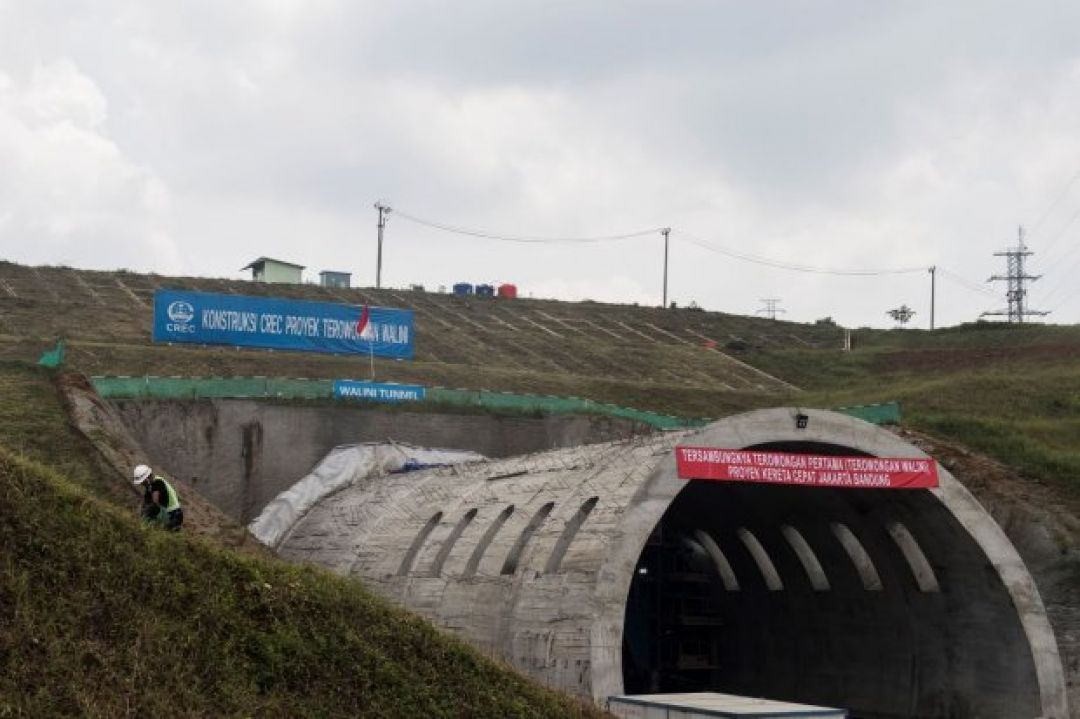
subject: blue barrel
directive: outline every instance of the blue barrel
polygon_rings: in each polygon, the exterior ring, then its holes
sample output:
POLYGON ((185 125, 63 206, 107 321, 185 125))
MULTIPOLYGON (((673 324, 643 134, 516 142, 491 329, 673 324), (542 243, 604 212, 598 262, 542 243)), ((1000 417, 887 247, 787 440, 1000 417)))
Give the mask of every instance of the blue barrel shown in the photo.
POLYGON ((470 283, 462 282, 453 285, 453 294, 459 296, 473 295, 473 287, 470 283))
POLYGON ((475 289, 475 294, 479 296, 489 297, 493 297, 495 293, 495 289, 492 285, 486 284, 478 284, 475 289))

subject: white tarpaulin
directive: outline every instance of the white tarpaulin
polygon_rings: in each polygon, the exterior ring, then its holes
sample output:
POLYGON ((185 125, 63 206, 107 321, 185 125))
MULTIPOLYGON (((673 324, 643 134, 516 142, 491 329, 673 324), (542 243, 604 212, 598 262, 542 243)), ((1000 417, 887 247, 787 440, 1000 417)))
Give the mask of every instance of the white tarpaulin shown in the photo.
POLYGON ((300 518, 313 506, 328 495, 360 481, 401 469, 410 461, 423 465, 452 464, 485 460, 484 456, 474 452, 461 450, 422 448, 400 443, 367 443, 336 447, 306 476, 273 499, 249 525, 249 530, 259 541, 272 548, 276 547, 300 518))

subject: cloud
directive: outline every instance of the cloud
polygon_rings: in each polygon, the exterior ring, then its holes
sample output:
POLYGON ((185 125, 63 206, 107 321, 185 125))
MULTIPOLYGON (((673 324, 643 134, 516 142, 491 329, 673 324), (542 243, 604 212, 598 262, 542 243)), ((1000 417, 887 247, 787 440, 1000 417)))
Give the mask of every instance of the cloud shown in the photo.
POLYGON ((86 267, 116 267, 179 269, 177 252, 167 230, 171 199, 163 180, 130 160, 107 134, 108 103, 96 84, 69 60, 64 59, 37 66, 22 80, 0 74, 0 235, 4 256, 13 260, 62 263, 86 267))
MULTIPOLYGON (((1080 204, 1079 182, 1041 223, 1046 208, 1080 167, 1078 61, 1072 30, 1080 20, 1080 5, 1057 0, 1022 9, 1005 1, 852 5, 848 2, 624 2, 353 2, 103 3, 73 9, 49 2, 0 5, 0 190, 0 243, 24 261, 141 267, 228 276, 256 255, 280 256, 312 267, 350 270, 365 283, 374 279, 376 199, 429 219, 512 234, 590 236, 668 225, 723 247, 800 264, 849 268, 941 265, 977 285, 1004 267, 992 253, 1013 240, 1019 223, 1031 225, 1034 269, 1048 275, 1032 290, 1059 304, 1058 321, 1080 320, 1080 298, 1050 292, 1080 257, 1080 222, 1067 226, 1080 204)), ((439 233, 390 215, 383 277, 392 284, 450 285, 453 281, 516 281, 524 292, 600 298, 660 302, 662 250, 660 235, 586 247, 514 245, 439 233)), ((885 311, 906 302, 928 320, 929 277, 925 272, 866 279, 794 273, 748 264, 688 243, 675 232, 671 248, 671 298, 721 310, 753 313, 762 297, 782 297, 792 320, 832 316, 842 323, 889 325, 885 311)), ((1003 301, 940 276, 938 323, 966 321, 1003 301)))

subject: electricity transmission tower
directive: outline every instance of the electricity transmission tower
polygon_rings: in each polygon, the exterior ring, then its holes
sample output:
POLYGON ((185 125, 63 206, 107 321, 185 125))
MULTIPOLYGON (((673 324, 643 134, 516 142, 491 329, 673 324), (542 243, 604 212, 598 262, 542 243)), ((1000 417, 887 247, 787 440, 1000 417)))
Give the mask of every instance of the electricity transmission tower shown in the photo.
POLYGON ((786 313, 786 310, 778 306, 782 300, 777 298, 765 298, 760 300, 766 306, 758 310, 757 309, 757 314, 765 314, 770 320, 775 320, 778 313, 786 313))
POLYGON ((993 275, 986 281, 1006 281, 1006 288, 1007 309, 982 312, 982 316, 1007 316, 1009 323, 1023 323, 1028 316, 1046 316, 1049 312, 1028 309, 1026 305, 1026 282, 1038 280, 1042 275, 1035 276, 1027 274, 1024 267, 1026 258, 1034 254, 1025 244, 1023 227, 1019 227, 1018 246, 994 253, 994 256, 1006 257, 1007 275, 993 275))

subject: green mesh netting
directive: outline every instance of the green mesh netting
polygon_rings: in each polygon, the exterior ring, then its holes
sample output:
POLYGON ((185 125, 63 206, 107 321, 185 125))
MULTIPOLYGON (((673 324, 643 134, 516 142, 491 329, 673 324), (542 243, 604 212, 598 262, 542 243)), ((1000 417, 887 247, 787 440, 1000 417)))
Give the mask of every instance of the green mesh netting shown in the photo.
MULTIPOLYGON (((143 397, 163 399, 197 398, 249 398, 324 399, 333 397, 333 380, 253 377, 221 377, 199 378, 167 377, 95 377, 92 381, 99 394, 106 398, 124 398, 143 397)), ((427 388, 426 401, 453 406, 504 409, 550 414, 593 413, 640 422, 659 429, 672 429, 704 426, 708 420, 682 418, 574 397, 561 397, 441 388, 427 388)), ((838 411, 875 424, 899 424, 901 415, 898 402, 842 408, 838 411)))
POLYGON ((53 348, 44 352, 39 359, 38 365, 54 369, 58 368, 63 364, 65 352, 65 345, 63 340, 59 340, 53 348))

